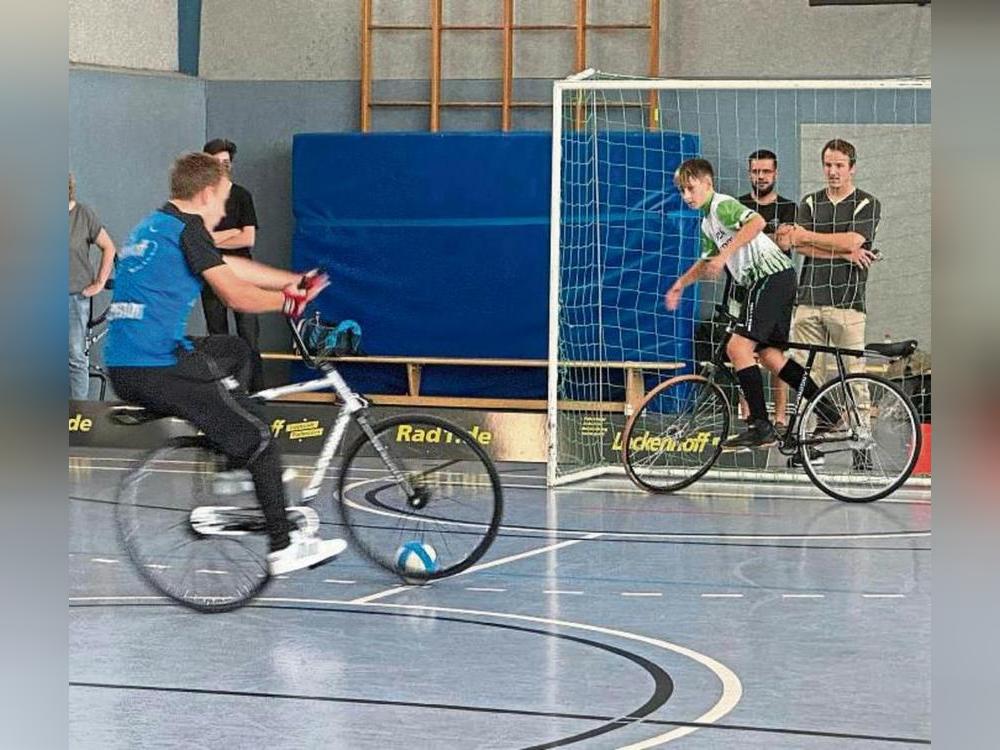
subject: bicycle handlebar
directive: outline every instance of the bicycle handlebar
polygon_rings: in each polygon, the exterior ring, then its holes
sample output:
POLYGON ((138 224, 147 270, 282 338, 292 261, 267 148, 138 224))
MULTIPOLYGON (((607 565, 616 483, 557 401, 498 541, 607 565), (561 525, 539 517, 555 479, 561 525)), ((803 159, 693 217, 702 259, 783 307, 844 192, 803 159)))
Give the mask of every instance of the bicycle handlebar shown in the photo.
POLYGON ((315 370, 320 367, 320 362, 314 357, 309 352, 299 330, 297 322, 292 320, 290 317, 285 317, 291 332, 294 346, 298 351, 300 357, 305 365, 315 370))

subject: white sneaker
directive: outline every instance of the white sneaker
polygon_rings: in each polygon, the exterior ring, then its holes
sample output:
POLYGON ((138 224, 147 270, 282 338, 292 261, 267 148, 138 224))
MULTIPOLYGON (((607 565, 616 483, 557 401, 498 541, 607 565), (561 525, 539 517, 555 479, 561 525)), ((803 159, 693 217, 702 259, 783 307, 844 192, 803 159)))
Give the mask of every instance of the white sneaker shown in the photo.
MULTIPOLYGON (((252 478, 249 471, 245 469, 236 469, 217 472, 212 476, 212 488, 213 494, 221 496, 228 496, 246 493, 253 493, 255 490, 252 478)), ((297 474, 296 470, 290 467, 284 469, 282 473, 282 482, 287 484, 296 478, 297 474)))
POLYGON ((291 534, 291 544, 287 547, 276 552, 268 553, 267 558, 270 575, 275 576, 318 565, 335 557, 344 551, 347 546, 346 540, 340 539, 325 540, 315 536, 307 536, 293 530, 291 534))

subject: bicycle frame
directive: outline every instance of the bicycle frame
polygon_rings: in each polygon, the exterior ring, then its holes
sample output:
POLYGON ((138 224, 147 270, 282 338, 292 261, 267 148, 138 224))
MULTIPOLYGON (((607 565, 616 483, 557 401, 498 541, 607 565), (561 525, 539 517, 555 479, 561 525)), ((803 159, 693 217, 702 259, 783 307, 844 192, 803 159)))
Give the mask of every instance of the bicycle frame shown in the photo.
MULTIPOLYGON (((786 455, 792 455, 803 445, 812 445, 839 442, 855 439, 862 421, 854 394, 846 379, 848 373, 843 360, 843 356, 866 357, 870 352, 826 346, 785 342, 781 348, 808 352, 803 377, 796 392, 792 410, 784 437, 778 444, 779 451, 786 455), (799 441, 795 435, 795 428, 800 415, 800 406, 803 402, 804 388, 811 373, 817 355, 823 353, 833 354, 837 365, 837 379, 847 403, 849 435, 841 439, 824 437, 799 441)), ((738 381, 728 365, 726 347, 729 340, 736 331, 737 317, 730 313, 725 304, 717 304, 716 309, 727 322, 725 333, 710 360, 702 363, 700 374, 715 383, 717 373, 724 373, 730 384, 739 387, 738 381)), ((729 291, 727 285, 726 298, 729 291)))
POLYGON ((302 500, 307 503, 317 496, 333 457, 343 441, 349 423, 353 418, 369 439, 388 469, 393 479, 401 485, 409 498, 414 496, 413 487, 384 447, 362 412, 367 408, 368 402, 354 392, 333 365, 325 361, 321 361, 310 355, 298 329, 293 322, 288 320, 294 343, 305 365, 323 371, 324 376, 307 381, 263 390, 253 394, 251 398, 267 402, 292 394, 318 391, 332 387, 337 396, 343 404, 333 426, 317 458, 311 478, 302 492, 302 500))

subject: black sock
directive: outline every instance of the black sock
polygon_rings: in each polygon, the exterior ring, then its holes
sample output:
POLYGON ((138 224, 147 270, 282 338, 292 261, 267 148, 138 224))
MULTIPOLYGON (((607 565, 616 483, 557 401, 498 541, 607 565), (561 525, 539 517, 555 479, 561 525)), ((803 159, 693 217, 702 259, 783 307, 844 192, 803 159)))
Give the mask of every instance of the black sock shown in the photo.
MULTIPOLYGON (((793 388, 797 392, 805 372, 804 368, 793 359, 788 359, 785 365, 778 374, 778 377, 793 388)), ((810 375, 804 387, 803 396, 807 402, 812 400, 820 389, 810 375)))
MULTIPOLYGON (((779 373, 778 377, 793 388, 796 392, 805 374, 804 368, 792 359, 788 359, 785 365, 779 373)), ((840 415, 833 405, 824 400, 816 409, 818 416, 827 423, 835 424, 840 420, 840 415)), ((807 380, 803 389, 804 400, 808 403, 817 395, 819 388, 810 375, 807 380)))
POLYGON ((769 422, 764 395, 762 374, 756 365, 752 365, 743 369, 738 370, 736 374, 749 407, 750 423, 761 420, 769 422))

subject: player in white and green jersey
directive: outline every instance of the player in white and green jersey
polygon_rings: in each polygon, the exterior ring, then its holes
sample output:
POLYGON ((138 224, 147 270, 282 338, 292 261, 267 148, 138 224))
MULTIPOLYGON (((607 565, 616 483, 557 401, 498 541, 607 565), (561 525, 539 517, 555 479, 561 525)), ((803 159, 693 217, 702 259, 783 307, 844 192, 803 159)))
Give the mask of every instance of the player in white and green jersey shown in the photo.
MULTIPOLYGON (((712 192, 710 197, 704 205, 698 207, 702 215, 701 230, 701 259, 708 260, 718 255, 723 248, 727 248, 742 227, 755 217, 762 219, 758 214, 732 197, 719 193, 712 192)), ((762 230, 726 257, 725 265, 736 283, 748 289, 755 283, 766 276, 792 268, 791 259, 762 230)))
MULTIPOLYGON (((731 449, 769 446, 776 442, 777 436, 767 414, 762 377, 754 356, 774 374, 797 390, 804 375, 803 367, 782 354, 788 337, 796 290, 795 274, 790 260, 775 243, 762 232, 767 222, 760 215, 729 196, 713 192, 714 172, 711 164, 705 159, 689 159, 680 165, 674 175, 674 182, 688 207, 701 211, 702 248, 700 257, 666 292, 666 308, 672 311, 679 305, 684 287, 706 276, 717 277, 727 269, 735 282, 749 290, 736 331, 727 344, 727 353, 733 365, 750 412, 747 430, 726 440, 724 447, 731 449)), ((803 391, 806 400, 812 399, 819 389, 810 377, 803 391)))

